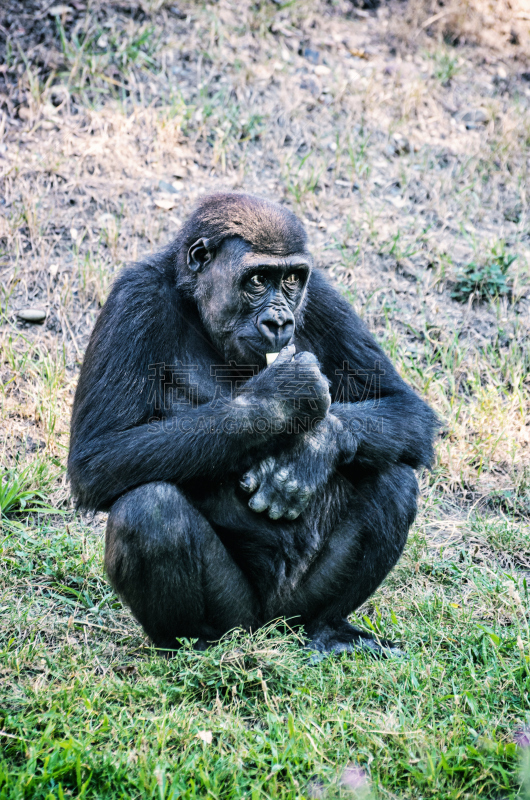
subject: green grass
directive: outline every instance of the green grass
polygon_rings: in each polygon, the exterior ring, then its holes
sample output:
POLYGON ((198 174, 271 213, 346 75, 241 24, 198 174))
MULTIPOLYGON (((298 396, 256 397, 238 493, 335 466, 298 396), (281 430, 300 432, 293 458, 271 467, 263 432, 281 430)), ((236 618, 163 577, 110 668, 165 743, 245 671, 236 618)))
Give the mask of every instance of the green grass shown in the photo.
POLYGON ((378 661, 362 654, 329 657, 313 665, 293 634, 278 625, 251 636, 235 632, 204 654, 185 646, 169 661, 150 648, 108 587, 102 573, 102 538, 72 518, 68 525, 25 519, 6 521, 1 539, 2 575, 0 662, 2 681, 0 708, 0 799, 52 800, 66 798, 274 798, 309 797, 317 785, 326 797, 353 796, 340 781, 344 769, 352 764, 363 768, 369 776, 374 796, 409 798, 514 798, 518 796, 520 760, 514 736, 530 719, 530 655, 528 647, 528 586, 515 569, 503 569, 494 559, 476 560, 473 536, 481 536, 494 553, 506 553, 509 522, 495 518, 459 524, 464 534, 457 544, 436 545, 425 535, 425 515, 415 529, 405 556, 384 586, 358 614, 355 622, 402 643, 406 656, 402 660, 378 661))

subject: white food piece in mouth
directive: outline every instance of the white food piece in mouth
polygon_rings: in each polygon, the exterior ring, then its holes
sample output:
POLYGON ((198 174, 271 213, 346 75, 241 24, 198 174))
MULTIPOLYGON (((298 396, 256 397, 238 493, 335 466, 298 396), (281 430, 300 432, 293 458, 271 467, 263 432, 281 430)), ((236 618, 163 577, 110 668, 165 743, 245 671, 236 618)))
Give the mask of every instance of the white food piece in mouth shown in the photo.
POLYGON ((279 354, 278 352, 274 352, 270 353, 266 353, 266 357, 267 365, 270 365, 275 361, 279 354))

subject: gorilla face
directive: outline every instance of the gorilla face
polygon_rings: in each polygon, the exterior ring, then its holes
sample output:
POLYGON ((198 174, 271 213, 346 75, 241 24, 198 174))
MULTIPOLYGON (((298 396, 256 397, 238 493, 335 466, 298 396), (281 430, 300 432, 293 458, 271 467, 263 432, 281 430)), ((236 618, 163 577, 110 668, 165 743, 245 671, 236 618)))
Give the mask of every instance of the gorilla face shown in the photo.
POLYGON ((266 353, 276 353, 293 340, 297 315, 302 305, 312 263, 311 256, 306 252, 280 257, 256 253, 248 244, 237 236, 224 241, 216 251, 209 250, 206 240, 199 240, 189 251, 189 267, 198 274, 195 294, 202 320, 215 345, 222 351, 227 361, 231 359, 240 363, 264 363, 266 353))

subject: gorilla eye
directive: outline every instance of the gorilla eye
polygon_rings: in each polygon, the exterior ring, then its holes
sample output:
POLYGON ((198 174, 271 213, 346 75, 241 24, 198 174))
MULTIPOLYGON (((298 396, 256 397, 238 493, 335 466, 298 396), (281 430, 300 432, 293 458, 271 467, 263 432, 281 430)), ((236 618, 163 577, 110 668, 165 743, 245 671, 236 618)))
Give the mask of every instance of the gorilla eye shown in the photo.
POLYGON ((289 288, 295 288, 300 282, 300 276, 296 273, 292 273, 284 279, 284 283, 286 283, 287 284, 289 288))
POLYGON ((266 281, 266 279, 264 275, 260 274, 256 274, 251 277, 249 282, 252 286, 256 288, 261 288, 265 285, 266 281))

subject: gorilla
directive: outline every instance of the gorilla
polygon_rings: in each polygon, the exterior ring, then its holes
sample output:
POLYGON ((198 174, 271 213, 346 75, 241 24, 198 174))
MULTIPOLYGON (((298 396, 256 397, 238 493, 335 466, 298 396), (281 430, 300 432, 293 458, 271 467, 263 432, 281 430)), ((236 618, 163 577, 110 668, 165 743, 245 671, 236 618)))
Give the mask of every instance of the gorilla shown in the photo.
POLYGON ((418 488, 414 470, 431 464, 437 419, 430 407, 409 388, 348 303, 313 265, 302 223, 285 207, 248 194, 228 193, 204 197, 168 248, 124 270, 115 282, 96 323, 85 356, 74 401, 68 469, 73 493, 80 508, 108 511, 105 564, 111 584, 157 647, 166 652, 179 648, 181 638, 192 638, 201 650, 235 627, 250 631, 280 617, 302 627, 310 648, 322 652, 367 649, 380 656, 390 653, 393 646, 349 625, 346 617, 369 598, 399 559, 415 516, 418 488))

